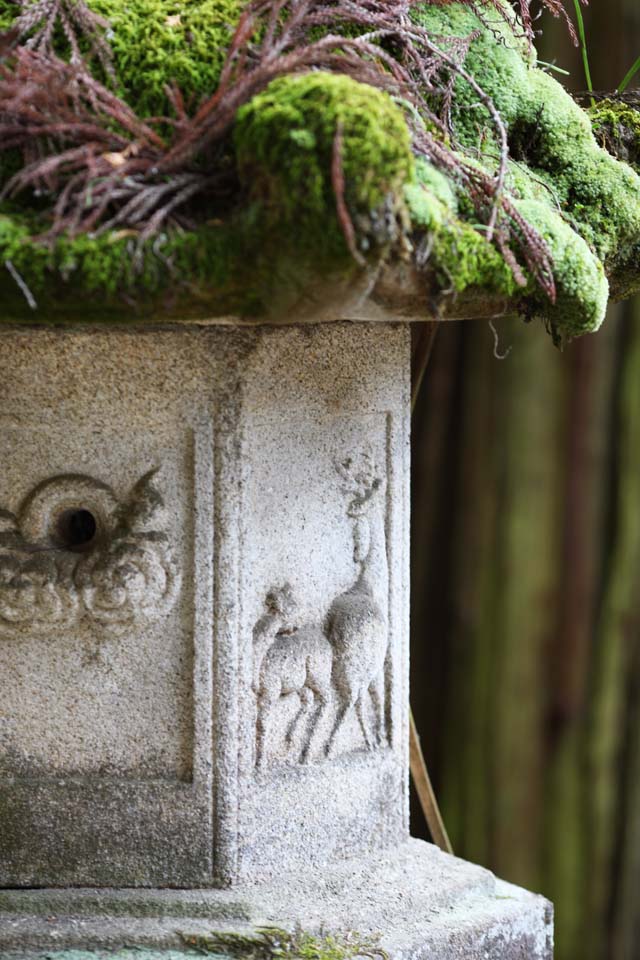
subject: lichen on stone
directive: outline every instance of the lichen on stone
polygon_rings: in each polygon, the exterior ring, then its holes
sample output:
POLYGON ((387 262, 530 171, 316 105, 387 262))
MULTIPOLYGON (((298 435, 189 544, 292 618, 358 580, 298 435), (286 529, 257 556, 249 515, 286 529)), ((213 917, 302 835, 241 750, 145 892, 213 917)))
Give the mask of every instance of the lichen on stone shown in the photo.
POLYGON ((209 934, 183 937, 185 944, 196 949, 201 953, 234 958, 234 960, 279 960, 284 957, 293 960, 354 960, 367 957, 373 960, 387 960, 387 953, 379 946, 377 937, 363 937, 354 933, 343 935, 326 934, 316 935, 300 929, 291 932, 275 927, 264 927, 250 932, 230 931, 213 931, 209 934))

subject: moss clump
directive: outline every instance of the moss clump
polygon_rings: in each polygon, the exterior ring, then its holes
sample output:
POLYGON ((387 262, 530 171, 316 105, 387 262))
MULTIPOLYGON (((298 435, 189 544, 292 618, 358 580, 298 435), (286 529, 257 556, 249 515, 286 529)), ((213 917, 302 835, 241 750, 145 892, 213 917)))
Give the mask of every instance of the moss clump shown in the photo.
POLYGON ((239 111, 234 136, 239 176, 249 197, 259 204, 265 215, 268 229, 274 229, 285 244, 299 251, 306 250, 318 257, 344 256, 346 248, 338 220, 332 174, 336 136, 341 138, 340 158, 345 185, 345 200, 352 216, 364 223, 374 221, 385 206, 391 214, 402 200, 402 186, 413 176, 414 168, 410 135, 403 113, 387 94, 343 76, 322 72, 280 77, 239 111))
POLYGON ((12 0, 0 0, 0 32, 6 32, 11 26, 11 25, 19 13, 18 5, 12 0))
MULTIPOLYGON (((46 246, 35 239, 47 229, 37 217, 17 208, 0 207, 0 271, 5 260, 20 275, 38 304, 68 300, 74 293, 99 294, 106 307, 122 296, 152 305, 174 293, 183 301, 211 302, 245 314, 260 313, 327 271, 346 274, 356 268, 339 223, 331 174, 335 137, 342 130, 341 160, 345 184, 345 198, 365 243, 384 242, 381 230, 372 240, 373 225, 404 210, 403 185, 415 172, 409 132, 402 112, 386 94, 342 76, 315 73, 278 79, 240 111, 235 132, 238 169, 244 191, 243 202, 228 220, 186 232, 175 229, 140 246, 133 231, 113 231, 103 235, 62 236, 46 246)), ((5 315, 10 318, 27 310, 13 271, 0 272, 5 315)))
MULTIPOLYGON (((616 277, 627 276, 631 264, 637 265, 640 242, 640 178, 627 166, 619 162, 596 143, 589 117, 551 76, 538 68, 526 45, 512 36, 497 14, 486 13, 488 23, 482 26, 474 13, 460 4, 442 6, 421 4, 414 15, 436 34, 466 36, 479 31, 471 46, 464 66, 492 98, 507 129, 510 151, 523 174, 512 178, 510 185, 521 196, 520 212, 531 212, 531 224, 540 228, 552 250, 559 296, 558 305, 551 315, 552 324, 569 335, 597 328, 603 319, 606 302, 606 280, 595 259, 599 260, 612 280, 614 293, 621 289, 616 277)), ((454 135, 460 144, 475 154, 486 168, 497 169, 497 141, 490 117, 469 84, 458 78, 453 110, 454 135)))
POLYGON ((627 162, 635 168, 640 168, 640 111, 622 102, 610 99, 606 99, 588 111, 596 139, 606 150, 617 158, 627 162))
POLYGON ((184 943, 202 952, 231 957, 240 960, 274 960, 288 957, 292 960, 351 960, 358 957, 369 957, 373 960, 386 960, 387 954, 378 946, 375 938, 364 939, 354 934, 343 936, 324 935, 318 936, 299 930, 292 933, 275 927, 260 928, 254 933, 224 932, 213 932, 209 935, 184 937, 184 943))
POLYGON ((531 290, 527 309, 530 315, 539 315, 545 320, 556 341, 560 342, 598 329, 604 319, 609 298, 609 285, 603 264, 579 234, 561 217, 552 210, 547 203, 531 200, 521 200, 517 205, 519 211, 544 239, 549 247, 553 261, 556 292, 556 302, 552 305, 535 290, 531 290))
POLYGON ((414 231, 427 236, 428 264, 435 272, 442 289, 458 294, 471 290, 480 291, 484 294, 510 298, 521 295, 523 291, 517 284, 512 271, 494 245, 488 242, 485 236, 458 215, 458 201, 451 182, 429 163, 418 161, 416 181, 405 186, 405 197, 414 231))
POLYGON ((169 109, 165 89, 167 83, 177 86, 187 102, 196 102, 215 91, 227 51, 240 15, 246 4, 244 0, 108 0, 89 0, 89 7, 109 20, 111 27, 109 38, 114 54, 114 65, 126 100, 140 115, 147 116, 166 114, 169 109))
MULTIPOLYGON (((143 117, 167 115, 170 109, 165 87, 174 84, 181 92, 186 102, 192 104, 215 91, 229 44, 246 0, 111 0, 88 0, 88 7, 109 21, 108 39, 114 55, 114 65, 119 84, 118 93, 143 117)), ((8 29, 19 11, 13 0, 0 0, 0 29, 8 29)), ((61 32, 58 41, 58 53, 65 58, 69 47, 61 32)))
MULTIPOLYGON (((0 294, 6 319, 25 307, 24 285, 40 302, 62 304, 79 296, 101 295, 101 303, 117 303, 120 296, 152 308, 173 296, 183 305, 191 301, 245 313, 264 313, 267 306, 307 291, 329 272, 348 280, 365 253, 374 261, 415 252, 418 264, 427 264, 436 294, 501 298, 527 315, 541 314, 559 339, 596 329, 604 317, 610 277, 614 295, 628 294, 640 284, 640 176, 610 154, 625 151, 630 162, 639 162, 640 122, 635 114, 610 103, 600 104, 590 119, 553 78, 535 66, 535 54, 525 41, 514 36, 497 10, 485 9, 482 21, 464 4, 423 2, 412 6, 412 14, 435 36, 473 37, 465 65, 496 104, 507 130, 511 155, 506 188, 518 212, 545 238, 552 257, 558 303, 551 305, 532 276, 515 277, 504 254, 487 239, 464 180, 446 176, 425 160, 415 161, 405 111, 384 92, 343 75, 319 71, 279 77, 238 111, 232 138, 221 145, 225 164, 237 166, 236 192, 200 212, 203 225, 189 232, 174 229, 141 245, 132 229, 95 236, 62 237, 46 246, 37 240, 49 227, 33 210, 39 199, 33 197, 21 207, 0 206, 0 294), (353 244, 344 240, 347 220, 353 225, 353 244)), ((192 105, 215 90, 228 45, 246 0, 87 0, 91 9, 108 19, 120 94, 143 116, 167 114, 166 84, 175 84, 192 105)), ((452 106, 453 142, 466 161, 493 175, 498 166, 498 141, 490 115, 469 83, 458 77, 452 106)), ((23 159, 11 153, 0 157, 0 186, 19 166, 23 159)), ((0 27, 9 25, 17 13, 16 0, 0 0, 0 27)), ((57 41, 61 56, 67 42, 62 34, 57 41)))
POLYGON ((123 313, 123 296, 128 304, 128 311, 134 316, 138 307, 145 314, 178 298, 188 315, 189 305, 207 304, 249 315, 262 310, 267 294, 260 294, 262 278, 254 272, 256 234, 253 228, 253 218, 248 214, 227 224, 203 226, 193 231, 173 230, 141 244, 129 231, 113 231, 97 237, 82 235, 74 237, 62 236, 47 245, 35 239, 44 227, 34 216, 14 211, 0 213, 0 298, 3 321, 31 315, 26 300, 7 264, 20 276, 39 308, 34 318, 59 320, 57 312, 86 300, 88 316, 110 320, 113 314, 123 313))

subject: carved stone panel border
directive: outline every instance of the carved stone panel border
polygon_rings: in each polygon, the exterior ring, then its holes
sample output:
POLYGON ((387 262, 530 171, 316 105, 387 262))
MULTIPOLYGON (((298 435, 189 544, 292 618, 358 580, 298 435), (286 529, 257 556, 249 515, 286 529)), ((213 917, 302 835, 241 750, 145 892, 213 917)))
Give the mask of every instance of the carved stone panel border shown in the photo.
MULTIPOLYGON (((61 663, 57 650, 64 645, 72 698, 85 663, 79 655, 74 675, 71 651, 95 646, 96 662, 90 665, 93 696, 101 696, 100 657, 107 664, 144 633, 158 637, 158 657, 179 623, 186 642, 177 655, 189 676, 189 695, 182 708, 189 728, 187 770, 133 768, 124 771, 107 766, 56 772, 43 764, 24 777, 5 749, 0 771, 3 817, 0 845, 0 884, 169 885, 197 886, 214 883, 217 872, 213 806, 224 790, 214 782, 220 761, 214 748, 212 702, 214 695, 214 540, 219 498, 225 495, 215 474, 217 453, 213 441, 228 377, 224 356, 228 337, 216 331, 185 330, 146 337, 120 331, 0 333, 0 355, 6 349, 19 358, 6 390, 0 384, 0 428, 20 455, 11 466, 14 480, 4 484, 0 510, 0 648, 22 651, 40 645, 61 663), (20 381, 31 382, 34 364, 47 368, 47 406, 19 391, 20 381), (66 433, 57 451, 54 437, 64 423, 66 433)), ((121 712, 135 737, 135 725, 121 712)))
POLYGON ((331 329, 266 331, 256 359, 243 422, 242 590, 241 673, 240 809, 239 832, 243 839, 238 875, 246 879, 276 873, 285 858, 291 869, 305 869, 397 843, 408 833, 408 739, 409 336, 402 326, 366 328, 340 323, 331 329), (379 550, 381 526, 385 550, 379 550))

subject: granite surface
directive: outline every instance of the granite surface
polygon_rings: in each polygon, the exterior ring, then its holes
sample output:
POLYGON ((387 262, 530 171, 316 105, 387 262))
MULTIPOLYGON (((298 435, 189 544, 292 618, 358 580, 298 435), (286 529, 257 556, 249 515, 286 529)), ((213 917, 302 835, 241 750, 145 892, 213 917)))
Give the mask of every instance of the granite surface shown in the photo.
POLYGON ((340 325, 234 330, 200 326, 138 331, 111 329, 3 330, 0 336, 0 648, 0 886, 205 886, 260 879, 297 867, 307 869, 400 842, 407 834, 408 534, 408 328, 404 325, 340 325))

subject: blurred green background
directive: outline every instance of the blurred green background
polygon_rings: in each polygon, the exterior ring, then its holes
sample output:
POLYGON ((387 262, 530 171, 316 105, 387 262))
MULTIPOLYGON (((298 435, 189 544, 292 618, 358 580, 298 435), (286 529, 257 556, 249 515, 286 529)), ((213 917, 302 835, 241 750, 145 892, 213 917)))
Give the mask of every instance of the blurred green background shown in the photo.
MULTIPOLYGON (((543 893, 555 902, 557 960, 638 960, 640 956, 640 301, 614 306, 602 330, 557 351, 540 325, 504 319, 496 323, 502 360, 494 358, 494 335, 485 321, 441 325, 414 419, 413 518, 412 703, 428 762, 456 853, 493 869, 504 878, 543 893)), ((595 89, 614 89, 640 51, 640 0, 593 0, 584 17, 595 89)), ((561 24, 544 15, 540 57, 571 71, 563 80, 573 91, 586 88, 579 52, 572 47, 561 24)), ((413 833, 427 835, 415 799, 412 811, 413 833)))

